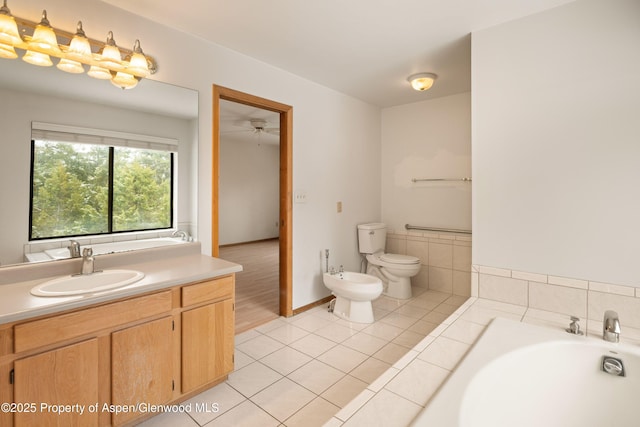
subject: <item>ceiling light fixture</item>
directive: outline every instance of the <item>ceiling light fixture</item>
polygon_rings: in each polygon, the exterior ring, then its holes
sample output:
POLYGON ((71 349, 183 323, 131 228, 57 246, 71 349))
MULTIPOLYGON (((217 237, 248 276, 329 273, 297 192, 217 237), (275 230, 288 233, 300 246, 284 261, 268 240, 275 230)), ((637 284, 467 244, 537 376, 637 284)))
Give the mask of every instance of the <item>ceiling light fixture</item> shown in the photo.
POLYGON ((431 73, 418 73, 412 75, 407 78, 413 88, 418 91, 425 91, 429 89, 433 86, 434 82, 438 75, 431 73))
POLYGON ((124 89, 134 88, 142 78, 146 78, 157 71, 157 65, 154 59, 144 54, 137 39, 132 50, 119 48, 113 38, 113 33, 109 32, 106 44, 87 38, 82 27, 82 22, 78 22, 76 33, 70 33, 53 28, 50 24, 44 9, 41 21, 37 23, 13 16, 7 6, 7 0, 3 0, 3 5, 0 9, 0 58, 14 59, 18 57, 16 48, 24 51, 23 60, 34 65, 45 66, 53 65, 52 57, 60 59, 56 67, 69 73, 84 73, 85 66, 89 66, 88 76, 100 79, 108 79, 115 85, 124 89))

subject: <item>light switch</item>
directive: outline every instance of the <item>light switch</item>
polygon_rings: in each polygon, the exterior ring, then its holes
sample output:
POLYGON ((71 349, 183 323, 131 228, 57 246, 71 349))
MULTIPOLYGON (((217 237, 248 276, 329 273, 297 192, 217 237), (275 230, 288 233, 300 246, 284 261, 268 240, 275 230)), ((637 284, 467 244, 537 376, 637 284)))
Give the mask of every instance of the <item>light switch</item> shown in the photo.
POLYGON ((342 203, 343 202, 339 201, 337 203, 337 212, 340 213, 342 212, 342 203))

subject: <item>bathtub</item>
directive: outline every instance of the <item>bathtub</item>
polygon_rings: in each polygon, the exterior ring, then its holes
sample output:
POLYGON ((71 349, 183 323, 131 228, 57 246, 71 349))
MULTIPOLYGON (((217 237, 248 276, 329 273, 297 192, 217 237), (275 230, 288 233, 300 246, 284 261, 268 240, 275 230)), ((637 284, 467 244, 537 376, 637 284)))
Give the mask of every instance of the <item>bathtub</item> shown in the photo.
POLYGON ((635 427, 640 426, 640 406, 637 402, 640 390, 640 349, 631 345, 609 343, 597 338, 572 335, 561 330, 542 327, 500 318, 496 318, 427 406, 413 421, 412 426, 440 427, 635 427), (622 360, 626 376, 615 376, 602 370, 604 355, 622 360))

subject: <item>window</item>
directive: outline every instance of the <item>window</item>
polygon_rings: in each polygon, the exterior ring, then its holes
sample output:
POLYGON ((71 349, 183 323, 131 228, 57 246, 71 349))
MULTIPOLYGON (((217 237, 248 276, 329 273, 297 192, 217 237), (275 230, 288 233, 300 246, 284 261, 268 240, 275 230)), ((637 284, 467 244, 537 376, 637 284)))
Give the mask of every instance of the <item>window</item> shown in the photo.
POLYGON ((62 134, 37 132, 33 128, 31 181, 30 240, 172 228, 173 223, 174 152, 166 149, 157 149, 126 146, 119 139, 101 138, 99 143, 72 142, 62 134))

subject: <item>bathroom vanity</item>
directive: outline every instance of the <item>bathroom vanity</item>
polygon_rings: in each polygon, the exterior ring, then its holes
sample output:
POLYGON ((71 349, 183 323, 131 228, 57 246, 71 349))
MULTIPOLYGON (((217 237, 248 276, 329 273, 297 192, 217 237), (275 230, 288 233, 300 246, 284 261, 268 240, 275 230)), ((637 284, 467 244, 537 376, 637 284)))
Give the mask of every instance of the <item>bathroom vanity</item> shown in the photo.
MULTIPOLYGON (((0 284, 0 401, 3 405, 0 415, 0 426, 62 425, 128 425, 160 412, 159 406, 181 402, 224 380, 233 369, 234 333, 234 274, 242 269, 240 265, 201 255, 198 250, 183 250, 177 254, 167 250, 151 250, 142 255, 114 256, 96 261, 101 268, 122 264, 127 259, 134 262, 126 266, 145 272, 145 278, 135 284, 100 294, 55 298, 32 296, 28 291, 44 279, 38 278, 21 282, 0 284)), ((78 263, 70 260, 68 269, 78 263)))

